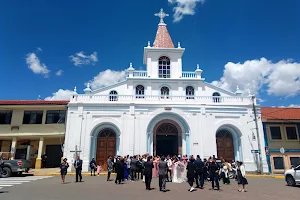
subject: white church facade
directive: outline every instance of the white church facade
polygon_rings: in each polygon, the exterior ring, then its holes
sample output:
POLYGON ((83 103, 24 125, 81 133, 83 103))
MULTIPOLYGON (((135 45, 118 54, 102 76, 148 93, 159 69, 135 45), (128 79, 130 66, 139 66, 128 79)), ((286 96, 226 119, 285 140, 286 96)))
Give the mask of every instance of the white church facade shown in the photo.
MULTIPOLYGON (((84 90, 85 94, 79 94, 75 91, 69 102, 64 149, 64 155, 70 162, 74 161, 74 151, 76 145, 83 163, 83 171, 89 171, 89 162, 93 157, 104 166, 108 156, 121 155, 141 155, 147 153, 151 155, 200 155, 203 159, 215 155, 220 158, 243 161, 247 171, 257 171, 256 155, 250 151, 258 149, 258 137, 260 139, 261 149, 264 149, 264 140, 262 124, 258 117, 258 132, 260 137, 256 135, 251 95, 247 97, 241 96, 241 91, 232 92, 221 89, 206 82, 202 75, 202 71, 198 66, 194 72, 183 72, 182 57, 185 50, 179 45, 175 47, 163 19, 167 15, 162 11, 156 15, 161 18, 153 46, 148 41, 148 46, 144 48, 144 63, 146 67, 145 71, 135 70, 131 63, 127 71, 127 76, 125 80, 109 86, 92 91, 89 86, 84 90)), ((263 168, 266 173, 268 169, 265 153, 262 151, 263 168)))

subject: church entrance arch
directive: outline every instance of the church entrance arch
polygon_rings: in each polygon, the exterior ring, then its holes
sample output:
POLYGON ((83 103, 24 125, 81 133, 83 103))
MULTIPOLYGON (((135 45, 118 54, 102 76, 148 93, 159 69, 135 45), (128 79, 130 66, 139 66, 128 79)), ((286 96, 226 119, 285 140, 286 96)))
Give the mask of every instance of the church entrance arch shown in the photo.
POLYGON ((234 151, 234 147, 233 136, 231 132, 227 130, 223 129, 217 131, 216 135, 217 151, 217 155, 219 159, 224 159, 229 161, 230 160, 234 160, 235 158, 234 151))
POLYGON ((164 156, 171 155, 169 156, 177 155, 182 153, 182 141, 181 132, 182 132, 179 125, 175 122, 171 120, 163 120, 159 122, 158 122, 154 128, 153 141, 153 150, 154 155, 160 156, 164 156))
POLYGON ((116 150, 116 133, 110 128, 104 128, 106 129, 102 129, 98 135, 97 142, 96 160, 106 171, 107 167, 107 163, 106 162, 108 158, 108 156, 115 156, 116 150))

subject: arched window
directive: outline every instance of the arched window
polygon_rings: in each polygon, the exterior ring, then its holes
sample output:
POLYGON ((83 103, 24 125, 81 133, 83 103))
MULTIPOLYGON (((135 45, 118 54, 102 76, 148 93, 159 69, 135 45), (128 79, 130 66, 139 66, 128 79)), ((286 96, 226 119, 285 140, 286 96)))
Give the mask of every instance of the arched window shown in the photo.
POLYGON ((118 100, 118 96, 116 95, 118 95, 117 91, 113 90, 114 91, 110 91, 109 96, 109 101, 117 101, 118 100))
POLYGON ((169 97, 169 92, 170 92, 168 87, 165 86, 161 88, 161 97, 164 98, 168 99, 169 97))
POLYGON ((213 102, 216 103, 220 103, 221 101, 220 95, 221 96, 218 92, 214 92, 213 95, 213 102))
POLYGON ((144 98, 144 86, 140 85, 138 85, 137 87, 136 85, 136 90, 135 95, 136 93, 136 98, 144 98))
POLYGON ((164 56, 163 56, 159 58, 159 78, 170 78, 170 59, 168 57, 164 56))
POLYGON ((190 86, 186 87, 186 99, 194 99, 194 87, 190 86))

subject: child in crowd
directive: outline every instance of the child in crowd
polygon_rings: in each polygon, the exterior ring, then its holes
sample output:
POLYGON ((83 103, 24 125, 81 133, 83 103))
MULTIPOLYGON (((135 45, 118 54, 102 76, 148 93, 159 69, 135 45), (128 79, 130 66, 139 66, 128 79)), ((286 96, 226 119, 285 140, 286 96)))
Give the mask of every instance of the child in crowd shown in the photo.
POLYGON ((97 166, 97 173, 99 177, 101 172, 102 170, 102 166, 101 168, 100 162, 97 166))

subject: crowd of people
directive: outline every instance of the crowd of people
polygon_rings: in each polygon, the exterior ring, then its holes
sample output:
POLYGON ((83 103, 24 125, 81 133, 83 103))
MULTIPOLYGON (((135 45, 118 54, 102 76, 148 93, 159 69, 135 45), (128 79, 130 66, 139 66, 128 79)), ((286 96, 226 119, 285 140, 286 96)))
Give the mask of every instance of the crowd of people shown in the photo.
MULTIPOLYGON (((160 191, 166 192, 166 182, 182 183, 187 182, 190 187, 189 191, 192 192, 197 188, 204 189, 204 182, 211 182, 211 190, 220 190, 220 186, 219 182, 222 178, 224 184, 230 184, 230 178, 235 178, 239 187, 238 192, 245 192, 245 187, 248 183, 245 174, 245 169, 243 163, 233 161, 229 162, 223 159, 217 159, 214 155, 208 159, 201 159, 198 154, 195 159, 193 155, 189 157, 186 155, 181 157, 180 155, 171 157, 159 156, 153 157, 147 154, 142 156, 124 156, 108 157, 107 163, 107 181, 111 181, 111 173, 115 171, 116 175, 115 184, 121 184, 125 181, 129 181, 133 182, 140 179, 144 182, 147 190, 151 190, 151 182, 153 178, 159 178, 159 187, 160 191)), ((81 173, 82 169, 82 161, 78 155, 73 165, 76 171, 76 182, 82 182, 82 177, 81 173)), ((96 176, 96 171, 99 177, 102 170, 101 165, 96 163, 94 157, 90 162, 91 176, 96 176)), ((69 166, 66 157, 60 165, 61 172, 62 184, 65 184, 65 177, 69 166)))
MULTIPOLYGON (((160 191, 166 191, 165 186, 167 182, 182 183, 187 181, 190 186, 190 191, 195 191, 194 184, 196 184, 196 188, 204 189, 204 182, 211 182, 211 190, 219 190, 220 186, 219 182, 222 178, 224 184, 230 184, 230 176, 237 180, 239 187, 238 192, 245 192, 245 187, 248 183, 245 174, 245 169, 243 163, 233 161, 229 162, 223 159, 217 159, 214 155, 208 159, 201 159, 198 154, 195 159, 193 155, 189 157, 186 155, 181 157, 180 155, 171 157, 169 156, 165 157, 153 156, 147 155, 125 156, 109 157, 106 164, 108 169, 107 181, 111 181, 110 176, 113 171, 117 174, 115 181, 116 184, 120 184, 124 181, 135 181, 141 179, 145 182, 146 188, 147 190, 151 190, 151 182, 152 178, 159 178, 159 185, 160 191)), ((101 170, 101 166, 97 165, 94 159, 90 162, 91 174, 101 170)))

